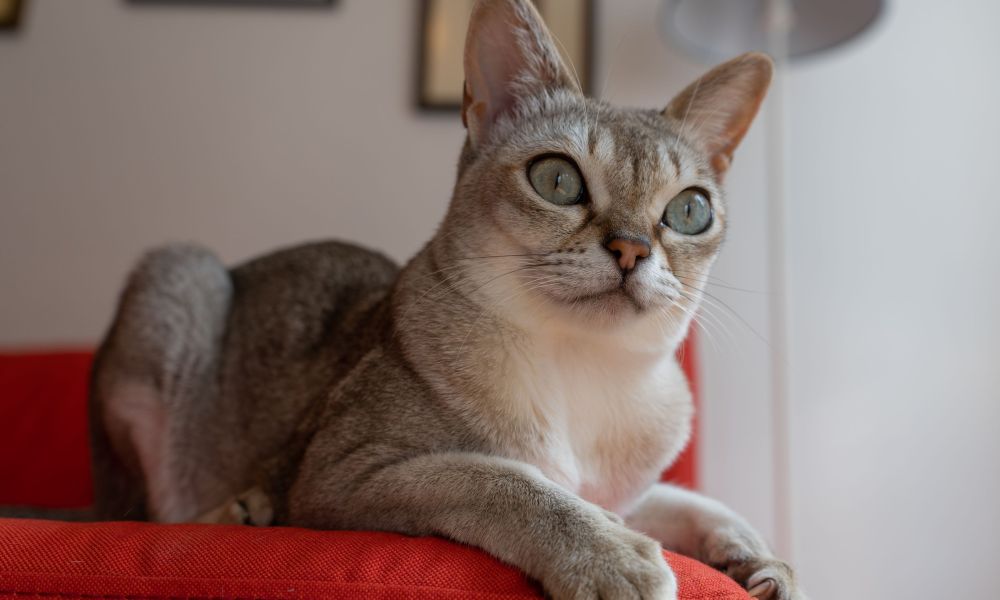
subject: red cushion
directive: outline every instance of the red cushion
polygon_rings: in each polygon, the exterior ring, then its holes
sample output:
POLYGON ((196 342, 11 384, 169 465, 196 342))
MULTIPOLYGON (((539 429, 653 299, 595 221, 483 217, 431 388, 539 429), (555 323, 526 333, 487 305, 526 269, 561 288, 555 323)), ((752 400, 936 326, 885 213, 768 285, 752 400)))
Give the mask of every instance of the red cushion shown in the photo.
POLYGON ((697 441, 698 425, 698 385, 697 340, 694 332, 690 332, 687 338, 677 352, 677 356, 686 375, 693 395, 696 407, 692 433, 692 438, 685 449, 671 467, 662 475, 661 480, 666 481, 692 489, 698 489, 697 465, 698 461, 698 449, 699 445, 697 441))
POLYGON ((92 503, 92 491, 86 411, 86 403, 91 354, 85 350, 41 353, 0 353, 0 505, 30 505, 46 507, 82 507, 92 503))
MULTIPOLYGON (((83 350, 40 353, 0 353, 0 484, 0 505, 25 505, 70 508, 87 506, 93 501, 86 424, 86 401, 92 354, 83 350)), ((696 487, 697 442, 693 441, 669 471, 664 474, 663 479, 692 488, 696 487)), ((693 387, 696 378, 694 342, 690 337, 678 353, 693 387)))
MULTIPOLYGON (((415 538, 386 533, 362 532, 321 532, 292 528, 253 528, 236 526, 164 525, 137 523, 78 524, 0 519, 0 599, 33 594, 54 598, 87 597, 151 598, 186 597, 288 598, 292 597, 359 598, 541 598, 538 588, 523 575, 474 548, 431 537, 415 538)), ((666 557, 679 577, 680 599, 747 600, 747 593, 727 577, 698 562, 668 553, 666 557)))
MULTIPOLYGON (((128 523, 79 524, 0 519, 0 599, 29 595, 57 598, 119 597, 124 598, 210 597, 281 598, 297 597, 368 598, 539 598, 539 589, 516 570, 478 550, 436 538, 411 538, 394 534, 367 532, 320 532, 289 528, 258 529, 238 527, 128 523)), ((0 354, 0 504, 22 504, 50 507, 82 507, 92 502, 86 423, 86 395, 91 356, 87 351, 42 353, 0 354)), ((747 594, 729 578, 695 561, 667 553, 668 559, 678 576, 681 599, 748 600, 747 594)), ((665 478, 686 485, 695 484, 694 442, 665 478)), ((682 350, 682 364, 694 382, 694 353, 689 344, 682 350)))

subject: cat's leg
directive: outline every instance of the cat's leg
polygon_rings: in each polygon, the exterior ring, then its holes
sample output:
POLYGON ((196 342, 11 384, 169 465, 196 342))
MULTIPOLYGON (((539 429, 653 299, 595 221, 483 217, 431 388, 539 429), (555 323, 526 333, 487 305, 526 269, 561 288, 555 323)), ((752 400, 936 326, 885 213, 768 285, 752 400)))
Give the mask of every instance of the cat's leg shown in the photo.
POLYGON ((806 600, 797 586, 793 572, 787 564, 774 557, 758 533, 741 517, 721 503, 696 493, 674 486, 658 484, 649 489, 625 519, 629 526, 658 540, 666 548, 702 561, 725 572, 749 591, 751 596, 763 600, 806 600))
POLYGON ((195 520, 200 523, 219 524, 239 524, 257 526, 268 526, 273 524, 274 518, 274 509, 270 499, 260 488, 255 487, 231 498, 215 508, 202 514, 195 520))
MULTIPOLYGON (((473 453, 430 454, 408 459, 391 460, 389 465, 375 468, 331 466, 327 455, 310 447, 290 497, 290 524, 318 528, 377 529, 415 535, 441 535, 482 549, 539 580, 546 591, 556 600, 613 598, 618 599, 675 600, 677 585, 657 542, 624 526, 600 509, 546 479, 536 467, 514 461, 473 453)), ((357 461, 371 465, 370 457, 357 461)))
POLYGON ((213 488, 197 471, 210 457, 188 455, 196 452, 197 432, 205 402, 212 401, 214 381, 233 287, 226 269, 210 252, 190 246, 170 246, 148 253, 133 270, 120 301, 114 323, 99 352, 92 376, 90 414, 95 486, 95 508, 99 518, 187 521, 231 493, 213 488))

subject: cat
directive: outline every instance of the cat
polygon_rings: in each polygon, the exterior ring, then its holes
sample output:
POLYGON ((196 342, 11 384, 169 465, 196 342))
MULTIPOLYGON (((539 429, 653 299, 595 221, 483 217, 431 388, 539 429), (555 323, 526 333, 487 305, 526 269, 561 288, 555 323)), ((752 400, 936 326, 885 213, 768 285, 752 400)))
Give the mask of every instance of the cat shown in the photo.
POLYGON ((471 17, 464 58, 466 81, 461 115, 467 130, 451 204, 437 233, 402 270, 379 253, 333 241, 287 248, 228 270, 209 250, 178 244, 151 251, 133 269, 94 365, 90 407, 97 512, 101 518, 286 524, 323 529, 365 529, 442 536, 478 547, 536 578, 552 598, 676 598, 677 585, 660 545, 722 569, 759 599, 802 600, 792 571, 744 520, 714 500, 656 481, 689 440, 693 407, 688 385, 673 356, 698 306, 702 284, 719 251, 727 221, 721 186, 732 156, 764 98, 773 70, 769 57, 751 52, 716 67, 685 89, 662 110, 619 109, 584 96, 530 0, 479 0, 471 17))

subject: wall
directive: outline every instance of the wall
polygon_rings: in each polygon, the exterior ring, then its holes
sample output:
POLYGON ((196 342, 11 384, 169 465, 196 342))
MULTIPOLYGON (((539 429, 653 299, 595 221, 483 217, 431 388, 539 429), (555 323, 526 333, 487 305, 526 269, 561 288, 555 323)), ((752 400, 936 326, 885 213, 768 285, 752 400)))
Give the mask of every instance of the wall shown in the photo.
MULTIPOLYGON (((108 323, 123 276, 139 254, 151 245, 177 240, 204 242, 229 261, 241 260, 275 246, 313 238, 336 237, 358 240, 404 261, 431 235, 446 206, 463 131, 456 116, 419 114, 411 107, 416 2, 342 0, 334 11, 131 5, 121 0, 32 0, 25 32, 12 38, 0 37, 0 183, 0 345, 93 344, 108 323)), ((730 502, 769 534, 771 527, 766 381, 767 348, 724 309, 707 318, 703 348, 709 373, 703 423, 706 490, 730 502)), ((702 70, 666 47, 653 27, 658 3, 647 0, 601 4, 595 79, 603 96, 628 105, 660 106, 702 70)), ((734 227, 716 274, 727 281, 763 290, 762 145, 756 128, 750 135, 730 178, 734 227)), ((762 294, 725 300, 760 331, 767 331, 762 294)))
MULTIPOLYGON (((456 116, 419 114, 411 107, 416 2, 342 0, 334 11, 131 5, 122 0, 32 0, 24 33, 0 39, 0 282, 0 345, 94 344, 111 318, 115 297, 128 268, 146 247, 170 241, 197 241, 212 247, 227 261, 237 261, 282 244, 326 236, 357 240, 404 261, 431 235, 446 206, 463 131, 456 116)), ((708 308, 702 347, 707 376, 702 424, 704 489, 742 511, 770 537, 772 519, 767 399, 768 347, 738 319, 746 319, 756 331, 767 332, 764 289, 763 145, 759 126, 750 132, 730 177, 733 228, 714 275, 732 284, 759 290, 726 298, 727 288, 711 288, 740 318, 721 308, 708 308)), ((600 5, 595 80, 602 96, 626 105, 660 106, 703 70, 666 47, 653 27, 658 4, 650 0, 617 1, 600 5)))
POLYGON ((1000 137, 1000 81, 998 77, 1000 4, 987 0, 955 2, 894 1, 886 18, 874 33, 848 49, 795 66, 789 78, 790 361, 792 412, 793 533, 803 580, 822 598, 868 600, 896 598, 996 598, 1000 577, 995 565, 1000 555, 1000 368, 1000 251, 996 140, 1000 137))
MULTIPOLYGON (((791 551, 814 598, 990 597, 1000 581, 990 562, 1000 555, 1000 488, 997 383, 1000 243, 990 230, 1000 211, 993 186, 1000 93, 995 76, 998 42, 989 29, 1000 10, 989 1, 953 3, 897 2, 879 29, 850 48, 796 65, 789 74, 790 334, 792 513, 777 517, 791 526, 791 551)), ((431 235, 446 205, 463 130, 455 116, 417 114, 411 107, 415 2, 343 0, 335 11, 133 6, 121 0, 31 0, 26 32, 0 43, 0 345, 94 343, 107 323, 124 273, 144 247, 172 240, 200 240, 231 261, 308 238, 337 237, 358 240, 403 260, 431 235)), ((704 489, 742 512, 772 540, 775 530, 769 385, 773 342, 768 339, 766 162, 763 120, 751 130, 729 175, 731 232, 716 270, 701 335, 705 398, 702 416, 704 489)), ((601 1, 596 75, 600 96, 626 105, 659 106, 703 69, 666 47, 655 30, 657 0, 601 1)))
MULTIPOLYGON (((24 33, 0 40, 0 183, 0 345, 93 344, 107 326, 123 276, 144 248, 173 240, 206 243, 228 261, 238 261, 276 246, 313 238, 337 237, 361 241, 404 261, 431 235, 447 203, 463 131, 456 116, 418 114, 412 107, 416 2, 342 0, 336 10, 283 10, 131 5, 121 0, 32 0, 24 33)), ((770 537, 772 526, 766 345, 725 308, 708 308, 702 342, 706 374, 703 424, 704 489, 742 511, 770 537)), ((654 27, 658 4, 649 0, 600 2, 595 79, 601 96, 629 106, 661 106, 702 70, 663 44, 654 27)), ((733 228, 714 275, 734 285, 764 290, 763 147, 759 127, 753 128, 730 176, 733 228)), ((767 332, 765 296, 761 293, 722 296, 730 290, 713 285, 712 291, 758 331, 767 332)))
POLYGON ((173 240, 196 240, 209 245, 229 261, 239 260, 280 244, 327 236, 355 238, 404 259, 432 232, 446 203, 462 130, 456 119, 418 118, 410 108, 415 5, 384 2, 344 2, 335 10, 135 6, 120 0, 69 2, 30 1, 27 31, 12 39, 0 38, 0 109, 3 143, 0 147, 3 217, 0 221, 0 270, 5 282, 0 319, 0 342, 92 342, 110 318, 113 299, 124 273, 144 247, 173 240))

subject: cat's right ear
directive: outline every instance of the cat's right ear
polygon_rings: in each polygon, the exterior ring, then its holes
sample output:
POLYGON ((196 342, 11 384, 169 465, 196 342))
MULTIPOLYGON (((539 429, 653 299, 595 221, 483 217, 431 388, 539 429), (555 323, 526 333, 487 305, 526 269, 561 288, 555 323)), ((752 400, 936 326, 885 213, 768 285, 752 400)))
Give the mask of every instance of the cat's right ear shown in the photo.
POLYGON ((749 128, 763 101, 772 77, 774 66, 772 60, 766 55, 756 52, 749 52, 717 66, 691 84, 670 102, 662 114, 676 123, 680 133, 698 142, 709 155, 713 169, 718 177, 722 178, 728 169, 732 159, 733 153, 749 128))
POLYGON ((581 93, 576 79, 564 63, 549 31, 530 0, 479 0, 472 11, 464 53, 465 85, 462 110, 463 122, 468 130, 471 143, 474 147, 488 136, 491 127, 502 114, 515 106, 518 100, 561 88, 577 93, 581 93))

